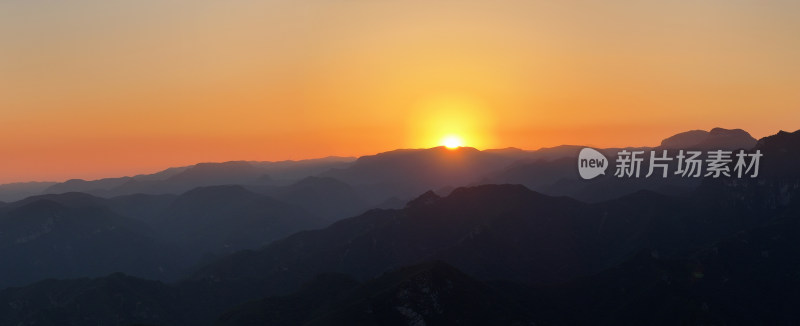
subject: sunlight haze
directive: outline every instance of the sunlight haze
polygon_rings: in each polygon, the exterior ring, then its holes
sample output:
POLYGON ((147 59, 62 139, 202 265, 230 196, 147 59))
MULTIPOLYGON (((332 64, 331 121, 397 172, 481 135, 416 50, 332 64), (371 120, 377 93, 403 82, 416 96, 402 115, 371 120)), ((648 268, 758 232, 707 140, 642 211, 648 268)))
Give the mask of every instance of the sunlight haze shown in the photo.
POLYGON ((529 149, 567 144, 603 146, 654 146, 667 136, 690 129, 741 128, 759 138, 798 126, 800 102, 800 3, 793 1, 495 1, 77 1, 0 0, 0 153, 0 183, 19 181, 85 179, 153 172, 169 167, 211 161, 303 159, 333 155, 358 156, 396 149, 440 146, 447 135, 458 135, 462 144, 480 149, 514 147, 529 149))

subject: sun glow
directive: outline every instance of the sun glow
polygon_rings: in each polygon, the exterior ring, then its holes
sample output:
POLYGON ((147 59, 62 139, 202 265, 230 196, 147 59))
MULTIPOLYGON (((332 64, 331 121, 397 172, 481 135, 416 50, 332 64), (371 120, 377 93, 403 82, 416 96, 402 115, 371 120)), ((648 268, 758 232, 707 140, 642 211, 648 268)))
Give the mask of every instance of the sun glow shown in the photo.
POLYGON ((442 139, 442 145, 450 149, 453 149, 464 146, 463 140, 459 136, 449 135, 442 139))
POLYGON ((468 95, 452 94, 445 94, 428 98, 420 101, 412 107, 408 120, 409 132, 409 148, 429 148, 439 146, 444 146, 451 149, 468 146, 480 149, 490 148, 493 146, 492 131, 494 118, 483 102, 475 99, 468 95))

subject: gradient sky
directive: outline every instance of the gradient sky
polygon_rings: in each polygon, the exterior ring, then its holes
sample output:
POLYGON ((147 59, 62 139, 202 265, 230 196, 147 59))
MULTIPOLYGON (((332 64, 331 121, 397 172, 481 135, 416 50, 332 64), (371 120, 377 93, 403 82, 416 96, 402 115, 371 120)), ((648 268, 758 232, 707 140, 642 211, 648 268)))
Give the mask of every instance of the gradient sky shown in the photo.
POLYGON ((459 135, 469 147, 490 148, 514 146, 528 149, 565 144, 583 144, 595 146, 656 145, 666 136, 690 129, 743 128, 758 138, 783 130, 800 130, 800 1, 693 0, 689 1, 392 1, 388 0, 282 1, 222 1, 0 0, 0 182, 106 177, 137 174, 206 161, 300 159, 332 155, 355 156, 399 148, 436 146, 449 134, 459 135))

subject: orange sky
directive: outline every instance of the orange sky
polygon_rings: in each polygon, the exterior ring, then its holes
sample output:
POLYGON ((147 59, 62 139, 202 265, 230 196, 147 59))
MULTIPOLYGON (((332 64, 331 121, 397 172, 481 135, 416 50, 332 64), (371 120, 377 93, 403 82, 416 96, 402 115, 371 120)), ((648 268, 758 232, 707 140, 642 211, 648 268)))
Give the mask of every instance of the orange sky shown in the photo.
POLYGON ((800 130, 800 4, 796 1, 461 1, 211 1, 5 0, 0 7, 0 182, 117 176, 157 171, 167 167, 207 161, 300 159, 332 155, 355 156, 399 148, 436 146, 449 134, 459 135, 467 145, 482 148, 515 146, 530 149, 567 143, 598 146, 655 145, 664 137, 688 129, 743 128, 758 138, 783 130, 800 130))

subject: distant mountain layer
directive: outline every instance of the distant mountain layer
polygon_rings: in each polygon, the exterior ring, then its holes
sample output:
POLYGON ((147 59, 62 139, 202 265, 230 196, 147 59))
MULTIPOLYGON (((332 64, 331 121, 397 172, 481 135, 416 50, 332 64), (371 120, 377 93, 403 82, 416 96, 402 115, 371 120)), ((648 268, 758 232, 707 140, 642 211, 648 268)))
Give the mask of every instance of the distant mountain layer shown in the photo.
POLYGON ((240 186, 214 186, 197 188, 179 196, 165 209, 159 213, 160 219, 153 226, 165 233, 165 237, 197 253, 228 253, 244 249, 257 248, 265 245, 274 240, 298 231, 317 228, 327 225, 325 221, 296 206, 262 195, 247 190, 240 186))
POLYGON ((30 196, 41 194, 50 187, 56 184, 55 182, 21 182, 19 183, 13 183, 0 185, 0 200, 7 202, 20 200, 30 196))
POLYGON ((180 250, 155 235, 154 231, 141 222, 119 215, 107 207, 91 205, 68 206, 55 201, 44 199, 35 199, 25 203, 13 204, 2 209, 0 216, 0 261, 6 262, 0 265, 0 287, 23 284, 51 277, 75 277, 103 275, 117 271, 124 271, 143 277, 163 279, 176 278, 189 263, 180 250))
MULTIPOLYGON (((613 186, 614 192, 601 191, 599 186, 588 185, 576 175, 575 159, 582 146, 564 145, 532 151, 513 148, 478 150, 466 147, 453 150, 442 147, 426 149, 405 149, 364 156, 357 159, 336 157, 300 161, 260 162, 235 161, 220 163, 202 163, 190 166, 172 168, 153 174, 85 181, 77 179, 55 184, 36 183, 0 185, 0 201, 15 201, 31 195, 53 193, 82 192, 104 197, 138 194, 179 194, 198 187, 221 185, 241 185, 251 187, 267 187, 284 186, 311 177, 333 178, 350 186, 366 205, 378 206, 393 198, 409 199, 427 190, 492 183, 521 183, 532 189, 551 195, 566 195, 586 201, 600 201, 619 197, 644 189, 669 194, 684 193, 697 185, 691 181, 671 180, 666 183, 651 179, 628 186, 617 184, 613 186)), ((694 130, 678 134, 665 139, 658 148, 676 150, 751 149, 757 142, 744 130, 715 128, 710 131, 694 130)), ((600 149, 606 156, 613 157, 621 148, 600 149)), ((318 214, 327 215, 319 210, 310 209, 318 214)), ((638 148, 647 151, 653 148, 638 148)))
POLYGON ((725 150, 750 149, 756 145, 757 140, 744 130, 738 129, 731 130, 720 128, 715 128, 709 131, 699 130, 694 130, 680 133, 665 139, 661 143, 660 148, 667 149, 678 149, 725 150))
POLYGON ((298 231, 324 227, 334 220, 359 212, 367 208, 352 192, 347 192, 347 186, 335 180, 308 179, 289 186, 270 188, 267 194, 255 192, 240 186, 222 186, 200 187, 180 195, 154 195, 142 194, 105 198, 75 192, 35 196, 0 206, 0 260, 10 263, 0 265, 0 287, 24 284, 46 278, 99 276, 118 271, 137 276, 172 281, 201 259, 231 253, 239 250, 258 248, 298 231), (330 211, 327 215, 319 216, 296 204, 304 205, 321 212, 330 211))
POLYGON ((109 178, 90 181, 75 179, 60 183, 24 183, 0 185, 0 200, 15 201, 31 195, 42 194, 53 194, 69 192, 82 192, 107 197, 140 193, 157 194, 178 194, 202 186, 237 184, 265 184, 274 183, 283 185, 294 182, 303 178, 321 173, 330 169, 345 166, 356 159, 345 157, 329 157, 325 158, 296 161, 261 162, 237 161, 218 163, 201 163, 190 166, 170 168, 157 173, 130 177, 109 178))

